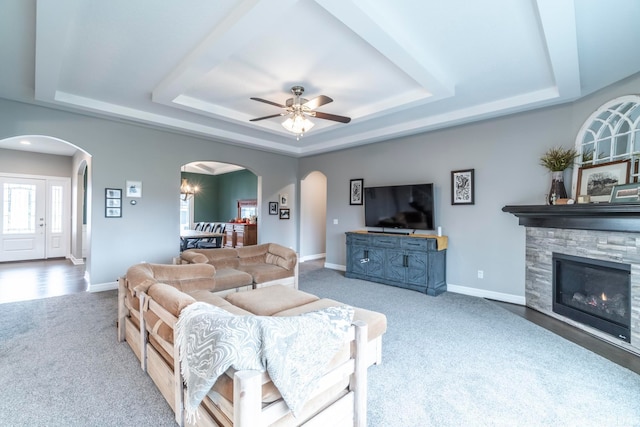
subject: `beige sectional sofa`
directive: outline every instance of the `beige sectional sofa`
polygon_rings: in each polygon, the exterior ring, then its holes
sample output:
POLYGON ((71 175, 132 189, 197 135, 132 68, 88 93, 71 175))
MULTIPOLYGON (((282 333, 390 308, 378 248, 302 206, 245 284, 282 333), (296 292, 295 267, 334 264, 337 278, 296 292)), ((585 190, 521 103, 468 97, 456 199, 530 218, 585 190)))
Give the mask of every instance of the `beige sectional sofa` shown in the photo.
POLYGON ((182 252, 180 256, 180 263, 209 264, 216 268, 216 279, 219 287, 228 289, 249 286, 254 288, 268 286, 274 284, 282 284, 298 289, 298 270, 297 255, 293 250, 274 243, 266 243, 258 245, 247 246, 239 248, 202 249, 192 249, 182 252))
MULTIPOLYGON (((279 257, 278 263, 286 263, 287 258, 280 255, 277 246, 267 250, 255 248, 253 252, 240 251, 244 259, 231 260, 230 252, 213 254, 200 253, 214 262, 175 265, 141 264, 132 266, 119 281, 118 337, 120 341, 125 339, 141 362, 142 369, 148 373, 176 414, 176 422, 181 425, 185 423, 184 412, 185 392, 180 367, 177 347, 174 343, 175 326, 183 309, 197 301, 205 302, 238 316, 293 316, 343 304, 337 301, 322 298, 294 289, 290 280, 282 284, 271 276, 269 280, 253 279, 248 291, 233 292, 229 281, 220 281, 216 275, 227 267, 241 272, 260 271, 254 267, 258 259, 279 257), (270 286, 251 288, 266 283, 270 286)), ((198 407, 197 425, 248 426, 260 425, 293 426, 307 422, 311 425, 366 425, 366 366, 381 362, 381 340, 386 328, 386 317, 381 313, 355 308, 353 326, 345 350, 337 354, 323 376, 315 393, 306 403, 302 415, 294 418, 266 373, 255 371, 237 371, 230 369, 218 379, 211 391, 198 407)), ((297 286, 297 259, 295 273, 297 286)))

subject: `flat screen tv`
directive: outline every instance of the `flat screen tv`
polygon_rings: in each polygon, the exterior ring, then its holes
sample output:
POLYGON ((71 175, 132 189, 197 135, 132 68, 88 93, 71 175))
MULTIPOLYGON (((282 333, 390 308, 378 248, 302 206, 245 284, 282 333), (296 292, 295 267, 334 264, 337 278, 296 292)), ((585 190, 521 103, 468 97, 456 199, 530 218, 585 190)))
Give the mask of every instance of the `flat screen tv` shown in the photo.
POLYGON ((434 205, 433 184, 415 184, 413 185, 405 185, 370 187, 364 188, 365 225, 369 227, 375 227, 416 230, 434 230, 434 205))

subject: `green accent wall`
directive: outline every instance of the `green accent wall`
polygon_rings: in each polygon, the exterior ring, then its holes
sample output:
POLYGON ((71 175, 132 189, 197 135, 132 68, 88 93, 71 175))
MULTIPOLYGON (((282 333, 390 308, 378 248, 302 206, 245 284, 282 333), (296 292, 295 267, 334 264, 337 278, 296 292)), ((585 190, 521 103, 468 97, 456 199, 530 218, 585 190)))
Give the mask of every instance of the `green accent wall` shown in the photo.
POLYGON ((191 185, 197 185, 200 189, 198 194, 194 197, 194 222, 226 222, 237 216, 237 201, 244 199, 257 199, 257 176, 246 169, 244 170, 218 175, 210 175, 181 172, 181 178, 186 178, 191 185))

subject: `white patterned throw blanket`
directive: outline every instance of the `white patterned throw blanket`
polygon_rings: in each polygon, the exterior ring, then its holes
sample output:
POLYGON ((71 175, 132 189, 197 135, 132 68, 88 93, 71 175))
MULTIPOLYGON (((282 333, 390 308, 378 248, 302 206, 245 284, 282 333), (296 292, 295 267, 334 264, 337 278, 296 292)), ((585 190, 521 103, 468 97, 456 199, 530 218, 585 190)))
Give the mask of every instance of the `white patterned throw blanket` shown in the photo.
POLYGON ((176 343, 179 349, 182 374, 186 385, 185 408, 187 421, 193 422, 197 408, 216 381, 230 367, 239 370, 266 370, 294 416, 299 414, 316 382, 323 374, 327 365, 345 342, 355 311, 349 306, 333 307, 290 317, 237 316, 205 302, 196 302, 183 309, 176 325, 176 343))

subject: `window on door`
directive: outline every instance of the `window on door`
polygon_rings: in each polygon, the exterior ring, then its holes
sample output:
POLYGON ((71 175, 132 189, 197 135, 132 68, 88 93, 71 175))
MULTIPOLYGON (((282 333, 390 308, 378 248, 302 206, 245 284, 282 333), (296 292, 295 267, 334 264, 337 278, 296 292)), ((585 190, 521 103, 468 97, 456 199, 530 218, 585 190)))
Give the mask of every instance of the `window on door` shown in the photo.
POLYGON ((22 184, 4 183, 3 212, 3 234, 28 234, 35 233, 36 227, 36 185, 22 184))

